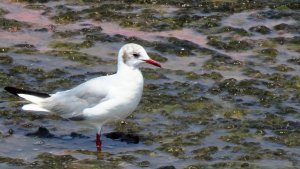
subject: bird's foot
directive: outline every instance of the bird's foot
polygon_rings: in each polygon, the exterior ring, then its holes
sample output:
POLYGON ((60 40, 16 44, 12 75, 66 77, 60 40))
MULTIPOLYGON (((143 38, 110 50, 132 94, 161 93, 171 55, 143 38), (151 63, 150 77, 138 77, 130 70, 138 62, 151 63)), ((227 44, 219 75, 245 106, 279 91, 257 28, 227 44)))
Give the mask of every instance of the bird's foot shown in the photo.
POLYGON ((102 148, 101 136, 102 135, 97 133, 96 136, 96 143, 97 151, 100 152, 101 152, 102 148))

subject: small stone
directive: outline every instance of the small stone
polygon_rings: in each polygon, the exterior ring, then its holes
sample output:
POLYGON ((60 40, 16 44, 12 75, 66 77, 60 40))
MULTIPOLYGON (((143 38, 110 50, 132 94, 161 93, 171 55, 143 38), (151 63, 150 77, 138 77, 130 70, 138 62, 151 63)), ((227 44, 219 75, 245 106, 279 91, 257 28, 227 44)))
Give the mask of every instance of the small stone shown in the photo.
POLYGON ((249 165, 249 163, 244 163, 240 166, 243 167, 248 167, 249 165))
POLYGON ((138 163, 138 166, 143 167, 147 167, 151 164, 150 163, 149 161, 142 161, 138 163))
POLYGON ((158 169, 177 169, 173 166, 161 166, 163 167, 159 167, 158 169))
POLYGON ((9 136, 10 135, 14 134, 14 130, 10 128, 8 131, 9 136))
POLYGON ((43 145, 45 142, 42 140, 38 140, 33 143, 35 145, 43 145))

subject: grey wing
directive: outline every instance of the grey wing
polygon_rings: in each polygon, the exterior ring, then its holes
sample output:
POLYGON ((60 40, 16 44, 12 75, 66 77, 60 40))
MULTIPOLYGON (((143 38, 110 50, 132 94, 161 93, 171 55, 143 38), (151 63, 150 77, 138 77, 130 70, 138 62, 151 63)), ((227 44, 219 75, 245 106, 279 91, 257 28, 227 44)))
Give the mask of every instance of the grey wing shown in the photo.
POLYGON ((42 106, 48 110, 52 112, 58 113, 60 115, 65 118, 79 117, 82 113, 84 109, 91 107, 93 107, 103 101, 106 97, 108 93, 108 88, 104 85, 100 85, 102 80, 100 79, 93 79, 74 88, 73 89, 62 92, 58 92, 54 94, 49 98, 45 99, 42 106))

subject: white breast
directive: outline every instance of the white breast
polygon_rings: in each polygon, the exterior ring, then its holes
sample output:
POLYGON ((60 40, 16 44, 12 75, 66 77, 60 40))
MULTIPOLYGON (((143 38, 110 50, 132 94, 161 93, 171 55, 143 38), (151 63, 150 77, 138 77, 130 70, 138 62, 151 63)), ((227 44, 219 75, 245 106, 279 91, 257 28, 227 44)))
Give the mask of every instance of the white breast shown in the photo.
POLYGON ((134 69, 136 70, 123 71, 115 76, 115 80, 111 82, 109 89, 108 94, 105 100, 94 107, 85 109, 83 113, 91 120, 100 122, 104 122, 113 118, 124 118, 126 117, 135 110, 141 98, 143 89, 143 77, 141 73, 138 69, 134 69))

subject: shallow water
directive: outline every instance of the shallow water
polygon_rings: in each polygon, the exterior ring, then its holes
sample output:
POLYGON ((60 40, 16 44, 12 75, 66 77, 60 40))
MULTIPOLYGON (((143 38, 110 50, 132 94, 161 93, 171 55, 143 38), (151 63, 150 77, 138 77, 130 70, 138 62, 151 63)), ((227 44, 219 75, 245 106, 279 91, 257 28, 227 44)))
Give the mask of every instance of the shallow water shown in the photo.
POLYGON ((160 1, 131 1, 126 4, 116 1, 52 1, 0 1, 0 8, 0 92, 0 168, 155 168, 171 166, 179 168, 297 168, 300 164, 300 115, 300 74, 299 38, 300 32, 299 3, 295 1, 275 2, 245 2, 244 6, 235 1, 177 2, 172 0, 160 1), (136 111, 123 122, 117 121, 105 125, 103 129, 103 154, 97 154, 95 147, 95 129, 49 114, 26 112, 20 110, 24 102, 2 90, 8 85, 26 88, 50 93, 68 89, 94 77, 110 74, 116 71, 116 56, 120 46, 130 42, 138 43, 146 48, 150 56, 162 62, 163 69, 158 69, 144 64, 142 69, 145 79, 145 89, 141 103, 136 111), (43 125, 50 133, 34 136, 27 135, 37 131, 43 125))

